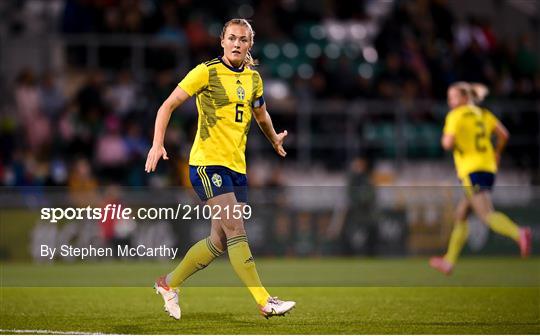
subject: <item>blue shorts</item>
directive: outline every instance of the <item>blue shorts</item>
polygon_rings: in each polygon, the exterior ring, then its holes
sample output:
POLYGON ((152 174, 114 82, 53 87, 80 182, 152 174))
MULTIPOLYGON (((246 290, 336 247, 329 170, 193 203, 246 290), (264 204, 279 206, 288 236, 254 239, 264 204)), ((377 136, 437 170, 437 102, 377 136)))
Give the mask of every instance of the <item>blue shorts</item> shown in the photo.
POLYGON ((241 203, 247 203, 247 176, 243 174, 234 171, 224 166, 190 166, 190 180, 193 187, 201 200, 205 201, 219 195, 231 192, 234 192, 237 201, 241 203))
POLYGON ((470 174, 469 173, 468 177, 462 180, 462 184, 465 189, 467 196, 471 196, 476 193, 483 191, 491 191, 494 185, 495 179, 495 174, 488 172, 474 172, 470 174))

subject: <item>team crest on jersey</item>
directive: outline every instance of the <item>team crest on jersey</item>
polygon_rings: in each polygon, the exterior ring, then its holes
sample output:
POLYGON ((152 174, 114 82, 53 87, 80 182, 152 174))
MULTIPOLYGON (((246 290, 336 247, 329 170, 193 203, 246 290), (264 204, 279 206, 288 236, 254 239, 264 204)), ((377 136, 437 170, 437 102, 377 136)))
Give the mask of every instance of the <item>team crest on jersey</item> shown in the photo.
POLYGON ((240 85, 237 89, 237 95, 239 100, 244 100, 245 96, 245 92, 243 88, 240 85))
POLYGON ((211 179, 214 185, 219 188, 220 187, 222 186, 222 180, 221 176, 216 173, 214 173, 211 179))

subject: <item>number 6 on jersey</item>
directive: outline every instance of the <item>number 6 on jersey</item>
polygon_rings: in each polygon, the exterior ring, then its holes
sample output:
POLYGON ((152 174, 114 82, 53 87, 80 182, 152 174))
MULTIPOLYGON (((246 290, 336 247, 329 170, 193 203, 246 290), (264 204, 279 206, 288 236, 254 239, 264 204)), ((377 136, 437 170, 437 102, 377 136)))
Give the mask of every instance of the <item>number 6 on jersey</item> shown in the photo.
POLYGON ((236 109, 235 122, 240 122, 241 124, 243 117, 243 110, 244 104, 240 103, 237 103, 236 105, 236 109))

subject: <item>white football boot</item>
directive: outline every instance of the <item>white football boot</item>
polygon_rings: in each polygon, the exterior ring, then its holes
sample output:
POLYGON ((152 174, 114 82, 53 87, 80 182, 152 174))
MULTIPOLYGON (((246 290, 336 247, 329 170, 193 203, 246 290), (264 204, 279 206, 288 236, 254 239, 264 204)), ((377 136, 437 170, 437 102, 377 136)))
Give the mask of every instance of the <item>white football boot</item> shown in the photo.
POLYGON ((297 302, 291 301, 284 301, 280 300, 276 297, 269 297, 265 306, 259 306, 259 310, 262 315, 267 319, 274 316, 283 316, 294 308, 297 302))
POLYGON ((156 290, 156 294, 160 294, 163 298, 164 302, 164 308, 166 312, 168 312, 170 316, 178 320, 181 318, 181 310, 179 305, 178 294, 177 290, 170 288, 166 283, 165 276, 162 276, 155 281, 154 288, 156 290))

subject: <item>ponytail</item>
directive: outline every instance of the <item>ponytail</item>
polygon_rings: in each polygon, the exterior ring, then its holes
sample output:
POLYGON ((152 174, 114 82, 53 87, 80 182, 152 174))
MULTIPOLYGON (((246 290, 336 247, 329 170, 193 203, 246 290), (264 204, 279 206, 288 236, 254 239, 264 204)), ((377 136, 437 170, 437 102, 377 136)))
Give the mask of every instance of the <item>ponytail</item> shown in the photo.
POLYGON ((479 104, 483 102, 487 95, 489 94, 489 90, 486 85, 479 83, 470 83, 472 99, 475 104, 479 104))
POLYGON ((245 57, 243 62, 244 66, 250 67, 254 67, 254 66, 258 65, 258 61, 253 58, 250 52, 251 51, 248 51, 245 57))

